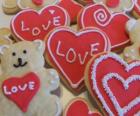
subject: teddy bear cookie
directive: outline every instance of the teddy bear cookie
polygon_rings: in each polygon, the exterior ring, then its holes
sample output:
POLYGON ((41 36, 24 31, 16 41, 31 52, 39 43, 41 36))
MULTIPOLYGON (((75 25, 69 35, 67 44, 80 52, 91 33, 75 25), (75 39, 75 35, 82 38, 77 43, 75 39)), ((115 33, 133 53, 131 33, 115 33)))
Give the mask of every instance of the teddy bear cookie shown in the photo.
POLYGON ((91 111, 91 106, 90 105, 87 101, 87 100, 83 98, 78 97, 70 101, 64 112, 64 116, 101 116, 101 115, 97 110, 93 109, 91 111))
POLYGON ((2 116, 59 116, 61 113, 61 107, 59 98, 56 96, 51 94, 52 91, 56 90, 59 86, 59 78, 57 72, 53 69, 46 69, 44 66, 44 59, 43 55, 45 48, 44 44, 41 40, 37 40, 32 42, 26 41, 22 41, 14 44, 1 46, 0 54, 2 71, 3 71, 2 75, 0 77, 0 87, 1 85, 0 94, 0 111, 2 116))
POLYGON ((36 10, 39 10, 46 6, 55 4, 57 0, 2 0, 2 4, 3 10, 6 14, 14 14, 20 11, 21 10, 29 8, 36 10))
POLYGON ((116 54, 112 53, 101 53, 103 54, 99 54, 90 60, 85 71, 85 81, 89 91, 91 95, 97 102, 101 110, 105 116, 139 116, 140 114, 140 61, 134 61, 130 63, 125 62, 121 57, 116 54))
POLYGON ((131 11, 134 5, 134 1, 132 0, 93 0, 95 4, 96 3, 100 3, 103 4, 110 9, 111 12, 122 12, 131 11))
POLYGON ((129 35, 132 45, 129 46, 124 49, 123 54, 124 59, 128 62, 131 62, 133 60, 139 60, 140 58, 140 40, 139 36, 140 26, 140 20, 138 19, 139 20, 131 19, 127 22, 126 27, 126 29, 129 35))

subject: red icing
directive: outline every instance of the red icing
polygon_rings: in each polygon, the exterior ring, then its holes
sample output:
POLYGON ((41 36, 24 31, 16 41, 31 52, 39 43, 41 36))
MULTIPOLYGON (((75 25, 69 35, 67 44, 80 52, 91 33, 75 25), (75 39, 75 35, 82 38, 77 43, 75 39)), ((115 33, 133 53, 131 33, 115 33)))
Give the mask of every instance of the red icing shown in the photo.
POLYGON ((40 81, 37 75, 31 72, 24 76, 20 78, 15 77, 11 77, 8 79, 4 81, 2 86, 3 92, 6 97, 11 100, 24 112, 26 112, 28 109, 28 107, 31 101, 38 91, 40 86, 40 81), (15 87, 17 88, 17 92, 15 93, 13 93, 12 88, 15 87), (12 94, 7 94, 9 92, 12 94), (6 87, 5 89, 3 88, 6 87))
POLYGON ((140 0, 136 0, 134 7, 133 11, 134 10, 139 16, 140 14, 140 0))
POLYGON ((32 2, 36 5, 42 5, 44 1, 45 0, 32 0, 32 2))
POLYGON ((94 32, 97 30, 93 29, 89 29, 76 33, 71 30, 67 28, 60 28, 58 29, 57 29, 49 35, 47 39, 48 39, 47 46, 46 44, 47 48, 46 54, 47 52, 49 56, 49 61, 50 61, 57 66, 58 70, 60 71, 63 76, 63 79, 67 80, 72 89, 76 89, 80 87, 81 83, 84 84, 83 82, 84 70, 86 66, 87 63, 92 56, 91 55, 91 44, 99 43, 99 45, 97 47, 96 45, 97 51, 92 52, 93 55, 97 54, 104 51, 108 51, 110 48, 108 41, 108 39, 106 36, 102 36, 104 35, 104 33, 94 32), (61 42, 61 44, 59 47, 59 53, 63 55, 64 56, 61 56, 57 54, 58 42, 61 42), (66 60, 66 58, 67 54, 70 60, 74 59, 75 56, 75 60, 71 63, 66 60), (71 48, 72 50, 73 48, 75 55, 71 51, 69 55, 68 52, 71 48), (78 86, 74 87, 71 85, 74 84, 78 86), (80 61, 81 58, 83 62, 83 65, 80 61), (87 55, 85 54, 88 53, 87 55), (76 70, 71 70, 74 69, 76 70), (101 35, 102 33, 103 35, 101 35), (83 60, 84 58, 85 60, 83 60))
POLYGON ((80 28, 91 27, 91 26, 99 28, 105 32, 109 38, 111 42, 112 48, 112 49, 119 48, 122 46, 126 45, 129 41, 129 38, 127 33, 126 32, 125 25, 126 23, 129 19, 125 14, 121 13, 116 13, 112 14, 108 11, 107 7, 106 9, 103 5, 96 4, 98 5, 91 5, 86 7, 81 14, 79 19, 78 20, 78 21, 80 28), (104 15, 106 12, 106 16, 104 18, 104 15), (97 18, 97 17, 101 19, 100 20, 98 19, 97 18), (103 10, 103 11, 99 11, 99 10, 103 10), (104 13, 102 12, 104 11, 104 13))
POLYGON ((76 22, 77 17, 80 11, 83 7, 82 5, 77 2, 73 0, 62 0, 57 4, 60 6, 64 8, 68 13, 70 17, 72 23, 75 22, 76 22))
MULTIPOLYGON (((126 67, 118 61, 117 61, 113 58, 109 57, 106 59, 99 63, 96 69, 96 77, 97 86, 101 94, 105 100, 110 109, 115 115, 116 116, 118 115, 116 110, 113 104, 108 95, 103 87, 102 81, 105 75, 109 74, 110 73, 116 73, 123 77, 122 78, 126 80, 127 79, 131 76, 134 75, 140 75, 140 65, 136 66, 133 68, 128 72, 125 71, 125 69, 126 67)), ((137 97, 139 97, 140 93, 140 82, 139 80, 133 81, 129 84, 129 88, 126 90, 125 90, 123 85, 121 81, 120 81, 115 78, 113 78, 108 81, 108 85, 114 96, 116 97, 117 101, 121 107, 123 107, 127 105, 133 100, 137 97)), ((88 71, 89 78, 88 76, 90 88, 92 93, 91 94, 97 98, 99 100, 96 93, 93 88, 93 83, 91 79, 91 73, 93 68, 94 62, 96 59, 96 57, 92 63, 91 62, 89 73, 88 71)), ((126 116, 132 116, 139 111, 140 111, 140 103, 137 105, 136 105, 125 114, 123 115, 126 116)), ((102 55, 98 55, 97 58, 98 58, 102 55)))
POLYGON ((69 23, 68 17, 66 12, 60 7, 56 5, 51 5, 53 6, 49 6, 43 9, 39 12, 29 9, 28 10, 24 10, 17 14, 13 19, 11 23, 11 28, 14 35, 18 38, 22 40, 28 40, 30 41, 38 39, 44 40, 44 38, 50 31, 56 27, 61 26, 68 25, 69 23), (34 35, 32 34, 35 33, 34 35))
POLYGON ((90 111, 89 107, 87 102, 81 99, 77 100, 79 99, 75 100, 68 106, 68 107, 66 111, 66 112, 65 116, 101 116, 98 112, 94 112, 90 111))
POLYGON ((106 3, 107 6, 113 8, 117 7, 120 3, 120 0, 107 0, 106 3))

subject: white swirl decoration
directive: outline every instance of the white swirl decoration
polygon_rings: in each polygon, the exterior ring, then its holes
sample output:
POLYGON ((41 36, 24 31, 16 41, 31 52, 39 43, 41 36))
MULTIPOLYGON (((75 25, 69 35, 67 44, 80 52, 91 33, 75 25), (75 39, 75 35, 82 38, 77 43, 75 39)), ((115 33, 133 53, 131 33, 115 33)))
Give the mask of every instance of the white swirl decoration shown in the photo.
POLYGON ((93 15, 94 15, 94 18, 97 24, 101 26, 106 26, 110 18, 110 15, 107 14, 105 10, 106 9, 99 9, 95 11, 93 15))

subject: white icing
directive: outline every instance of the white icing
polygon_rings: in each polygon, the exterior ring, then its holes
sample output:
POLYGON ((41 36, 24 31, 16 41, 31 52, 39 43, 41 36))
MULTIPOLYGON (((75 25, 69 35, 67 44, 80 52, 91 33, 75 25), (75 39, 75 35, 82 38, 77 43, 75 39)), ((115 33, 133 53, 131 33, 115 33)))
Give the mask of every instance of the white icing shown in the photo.
POLYGON ((106 92, 109 96, 117 111, 119 116, 122 116, 126 114, 124 113, 126 113, 130 110, 136 105, 140 103, 140 96, 139 96, 128 104, 128 105, 122 108, 120 106, 118 102, 117 101, 117 100, 110 89, 108 85, 108 81, 112 79, 112 78, 116 78, 117 80, 121 81, 121 82, 123 85, 126 91, 127 90, 129 89, 129 84, 130 84, 135 81, 139 81, 138 80, 140 81, 140 75, 134 75, 130 77, 126 80, 124 80, 121 76, 116 73, 110 73, 106 75, 105 75, 102 81, 103 85, 104 88, 106 92))
POLYGON ((138 10, 140 11, 140 5, 138 4, 138 0, 134 0, 134 3, 138 10))
MULTIPOLYGON (((87 10, 93 7, 100 5, 104 7, 105 7, 106 11, 110 14, 111 14, 110 18, 108 20, 105 24, 102 24, 103 27, 104 25, 104 27, 109 25, 113 18, 119 15, 123 15, 129 18, 131 18, 129 16, 124 13, 126 12, 117 13, 113 13, 112 15, 111 11, 109 11, 107 7, 104 5, 100 3, 98 4, 96 4, 90 5, 84 8, 81 14, 80 23, 82 28, 86 28, 86 25, 84 23, 85 19, 85 15, 87 12, 87 10)), ((123 42, 115 45, 111 47, 113 48, 112 49, 125 44, 129 42, 131 40, 127 40, 123 42)), ((95 19, 97 23, 99 23, 96 18, 95 19)), ((101 25, 101 24, 102 23, 98 24, 101 25)), ((94 14, 93 15, 94 17, 94 14)))
POLYGON ((126 29, 129 33, 135 25, 136 25, 137 21, 138 20, 132 19, 130 19, 126 24, 126 29))
POLYGON ((21 21, 21 31, 29 31, 30 29, 30 28, 25 26, 24 21, 21 21))
POLYGON ((91 44, 91 51, 90 55, 93 56, 93 53, 98 51, 98 48, 97 47, 101 45, 98 43, 94 43, 96 44, 91 44))
POLYGON ((58 41, 58 42, 56 50, 56 54, 59 56, 64 57, 65 55, 66 54, 60 53, 60 49, 61 41, 58 41))
POLYGON ((55 12, 55 10, 49 10, 49 12, 53 15, 55 12))
POLYGON ((16 85, 18 86, 14 85, 10 88, 6 86, 8 85, 4 85, 3 88, 4 94, 7 95, 16 94, 18 92, 23 92, 27 90, 30 90, 31 91, 35 89, 35 82, 31 81, 28 82, 21 85, 16 85))
POLYGON ((110 22, 110 17, 108 17, 108 15, 106 13, 105 9, 99 9, 95 11, 93 15, 94 18, 97 24, 101 26, 105 26, 109 24, 110 22))
POLYGON ((1 46, 0 47, 0 54, 4 55, 2 54, 4 54, 3 51, 5 48, 9 48, 9 46, 7 45, 3 45, 1 46))
POLYGON ((59 16, 55 17, 53 19, 53 25, 56 26, 60 26, 61 25, 60 21, 61 17, 59 16))
POLYGON ((83 60, 81 54, 78 54, 78 57, 81 65, 85 64, 85 61, 87 57, 89 54, 90 53, 86 52, 85 53, 83 60))
MULTIPOLYGON (((29 12, 33 12, 40 15, 45 9, 50 9, 50 8, 55 6, 55 8, 59 8, 63 13, 63 15, 66 17, 64 18, 65 20, 63 27, 64 26, 70 25, 70 18, 66 11, 67 10, 63 10, 65 9, 57 5, 49 5, 43 8, 39 11, 38 11, 31 9, 22 10, 21 12, 17 13, 17 15, 13 17, 12 22, 11 20, 11 25, 13 33, 19 38, 22 40, 25 40, 21 35, 17 33, 16 29, 14 23, 15 25, 16 18, 22 14, 23 13, 29 12)), ((46 25, 44 24, 41 25, 42 29, 41 27, 40 32, 43 28, 46 32, 46 29, 50 27, 51 23, 57 26, 59 26, 59 20, 58 22, 59 17, 53 17, 51 22, 49 19, 48 24, 48 26, 44 26, 46 25)), ((28 27, 25 27, 24 22, 25 21, 22 22, 21 20, 21 29, 28 31, 33 30, 28 27)), ((21 0, 18 0, 18 5, 19 3, 19 1, 21 0)))
MULTIPOLYGON (((92 69, 93 67, 91 74, 92 72, 92 77, 91 77, 93 81, 92 80, 93 86, 93 90, 95 90, 95 92, 100 100, 102 102, 103 106, 110 116, 114 116, 113 112, 110 109, 108 105, 104 99, 104 98, 100 92, 100 89, 99 91, 96 79, 97 78, 96 75, 96 70, 99 64, 103 61, 109 58, 111 58, 115 60, 125 67, 125 71, 129 72, 129 71, 135 67, 140 66, 140 62, 138 61, 134 62, 130 64, 128 64, 122 59, 118 56, 115 54, 111 53, 109 54, 103 55, 95 60, 93 66, 92 64, 92 69)), ((119 78, 123 83, 125 83, 124 85, 125 89, 128 89, 128 84, 133 81, 138 80, 140 80, 140 75, 135 75, 131 76, 128 80, 127 82, 127 80, 125 81, 119 78)), ((130 103, 127 107, 123 108, 126 110, 122 111, 123 110, 118 111, 118 113, 121 114, 125 112, 125 113, 129 110, 135 105, 140 102, 140 99, 138 98, 137 97, 134 101, 130 102, 130 103)), ((116 104, 115 99, 112 95, 111 97, 111 93, 106 86, 105 82, 103 82, 103 84, 105 87, 105 89, 108 93, 111 100, 113 100, 114 105, 115 103, 115 108, 118 110, 118 104, 116 104)), ((115 74, 115 77, 118 77, 118 75, 116 76, 115 74)), ((108 78, 110 77, 105 77, 108 78)))
POLYGON ((67 53, 66 56, 66 61, 69 63, 74 63, 76 60, 76 53, 74 49, 72 48, 70 48, 67 53), (70 54, 73 54, 73 58, 71 60, 69 57, 70 54))
POLYGON ((85 30, 77 33, 67 28, 57 28, 57 29, 53 31, 50 35, 48 39, 47 46, 49 53, 53 60, 56 64, 62 73, 70 84, 72 88, 77 88, 81 83, 82 81, 83 83, 83 78, 80 79, 82 80, 80 80, 76 83, 74 83, 70 80, 68 76, 59 63, 56 59, 52 52, 51 47, 52 37, 57 33, 63 31, 70 32, 77 36, 79 36, 88 32, 93 32, 101 34, 103 38, 101 39, 104 39, 105 43, 105 46, 104 51, 110 51, 110 46, 107 45, 111 45, 110 44, 108 40, 108 37, 104 34, 105 33, 100 30, 96 28, 90 28, 89 30, 85 30))
POLYGON ((34 27, 32 30, 32 35, 35 36, 39 35, 41 32, 41 31, 38 27, 34 27))

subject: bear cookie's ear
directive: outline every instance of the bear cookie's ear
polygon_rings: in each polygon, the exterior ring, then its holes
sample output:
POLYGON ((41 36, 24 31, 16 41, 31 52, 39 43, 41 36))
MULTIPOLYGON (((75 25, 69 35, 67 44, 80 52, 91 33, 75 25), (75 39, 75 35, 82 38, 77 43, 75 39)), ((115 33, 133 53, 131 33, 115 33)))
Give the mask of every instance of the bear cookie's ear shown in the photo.
POLYGON ((126 24, 126 28, 127 32, 129 32, 133 29, 137 22, 138 21, 134 19, 130 19, 126 24))
POLYGON ((4 50, 10 47, 7 45, 1 45, 0 48, 0 55, 3 55, 4 54, 4 50))
POLYGON ((36 46, 38 51, 42 52, 43 54, 45 50, 45 43, 43 41, 39 40, 34 40, 33 42, 36 46))

